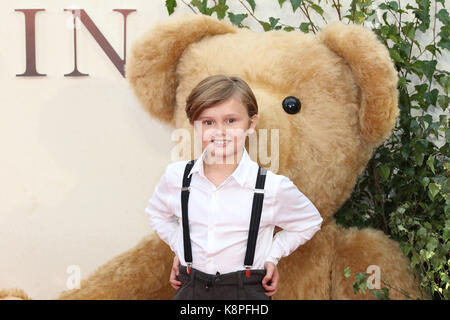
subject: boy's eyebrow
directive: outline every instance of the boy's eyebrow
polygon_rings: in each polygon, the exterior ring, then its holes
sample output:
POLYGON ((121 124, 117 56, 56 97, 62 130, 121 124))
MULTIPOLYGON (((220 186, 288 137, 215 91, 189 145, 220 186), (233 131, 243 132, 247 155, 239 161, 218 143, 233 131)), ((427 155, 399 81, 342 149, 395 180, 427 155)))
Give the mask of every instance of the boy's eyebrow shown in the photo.
MULTIPOLYGON (((239 116, 239 114, 234 113, 231 113, 223 115, 226 117, 229 116, 239 116)), ((210 118, 213 116, 203 115, 205 116, 201 116, 196 119, 210 118)))

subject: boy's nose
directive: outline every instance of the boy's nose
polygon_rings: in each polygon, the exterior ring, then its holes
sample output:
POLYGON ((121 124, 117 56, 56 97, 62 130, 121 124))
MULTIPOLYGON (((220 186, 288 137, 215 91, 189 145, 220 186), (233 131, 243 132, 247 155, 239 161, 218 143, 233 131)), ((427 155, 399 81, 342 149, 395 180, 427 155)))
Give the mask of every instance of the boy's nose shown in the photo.
POLYGON ((218 136, 226 136, 226 129, 225 125, 221 124, 218 124, 215 129, 215 134, 218 136))

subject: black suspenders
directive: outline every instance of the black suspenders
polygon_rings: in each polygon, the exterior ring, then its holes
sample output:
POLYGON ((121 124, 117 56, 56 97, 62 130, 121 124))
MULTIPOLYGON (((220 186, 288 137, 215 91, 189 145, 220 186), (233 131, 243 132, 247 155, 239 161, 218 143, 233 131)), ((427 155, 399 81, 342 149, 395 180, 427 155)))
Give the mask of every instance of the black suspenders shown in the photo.
POLYGON ((182 218, 183 237, 184 251, 184 257, 187 264, 187 270, 190 275, 190 270, 192 263, 192 254, 190 237, 188 217, 188 202, 190 191, 189 193, 190 184, 192 176, 188 177, 190 171, 194 164, 195 160, 190 160, 186 165, 183 178, 181 196, 182 218))
MULTIPOLYGON (((252 206, 252 212, 250 222, 246 253, 244 262, 244 266, 246 270, 246 277, 250 277, 250 269, 253 263, 262 210, 264 195, 264 187, 267 170, 259 166, 252 206)), ((190 185, 192 175, 188 177, 190 171, 196 160, 190 160, 186 165, 183 177, 181 196, 182 218, 184 253, 185 260, 187 264, 187 271, 190 275, 190 271, 192 264, 192 253, 189 228, 188 215, 188 204, 190 185)))

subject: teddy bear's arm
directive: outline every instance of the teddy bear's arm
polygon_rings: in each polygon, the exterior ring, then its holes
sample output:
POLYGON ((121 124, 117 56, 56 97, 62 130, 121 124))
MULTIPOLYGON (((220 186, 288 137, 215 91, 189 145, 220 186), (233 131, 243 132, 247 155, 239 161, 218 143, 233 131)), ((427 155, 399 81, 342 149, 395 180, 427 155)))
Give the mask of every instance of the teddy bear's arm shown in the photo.
POLYGON ((409 299, 401 291, 401 289, 407 291, 412 299, 430 297, 421 297, 418 281, 415 280, 412 272, 408 270, 409 262, 401 250, 398 243, 393 240, 388 238, 382 231, 369 228, 359 230, 355 228, 346 229, 339 226, 339 232, 336 233, 336 244, 335 259, 333 263, 331 285, 331 299, 376 299, 369 291, 354 293, 353 288, 356 273, 364 272, 368 273, 367 277, 370 283, 377 285, 376 278, 378 276, 380 286, 373 289, 389 288, 388 283, 393 287, 389 291, 389 299, 409 299), (344 275, 344 269, 350 266, 351 277, 347 278, 344 275))
POLYGON ((170 299, 173 295, 175 291, 169 286, 169 277, 173 258, 173 254, 169 247, 154 234, 152 234, 144 239, 133 248, 125 252, 114 258, 100 267, 91 275, 86 279, 81 282, 80 289, 65 291, 60 294, 59 299, 82 300, 91 300, 122 299, 128 300, 147 299, 170 299))

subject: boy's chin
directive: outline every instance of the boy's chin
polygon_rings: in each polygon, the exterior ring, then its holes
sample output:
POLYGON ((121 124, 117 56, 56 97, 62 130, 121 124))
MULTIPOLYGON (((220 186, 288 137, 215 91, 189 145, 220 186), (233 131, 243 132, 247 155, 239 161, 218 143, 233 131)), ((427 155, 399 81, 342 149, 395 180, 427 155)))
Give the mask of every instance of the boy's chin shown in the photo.
POLYGON ((212 148, 209 150, 209 154, 215 159, 219 161, 221 162, 219 163, 233 163, 235 160, 235 151, 231 148, 219 148, 215 147, 217 148, 212 148))

